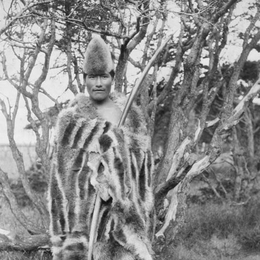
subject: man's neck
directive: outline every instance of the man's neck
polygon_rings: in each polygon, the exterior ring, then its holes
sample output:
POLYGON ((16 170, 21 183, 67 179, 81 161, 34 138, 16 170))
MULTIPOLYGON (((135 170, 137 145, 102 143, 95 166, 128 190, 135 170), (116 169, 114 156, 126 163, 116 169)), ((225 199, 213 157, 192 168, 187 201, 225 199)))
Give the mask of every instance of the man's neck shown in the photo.
POLYGON ((107 98, 107 99, 101 102, 94 102, 92 101, 97 110, 97 112, 99 115, 99 116, 115 125, 116 125, 119 123, 121 116, 122 112, 118 106, 109 98, 107 98))
POLYGON ((98 101, 100 100, 95 100, 91 99, 91 101, 94 105, 96 108, 110 106, 114 103, 113 102, 109 97, 104 100, 102 100, 98 101))

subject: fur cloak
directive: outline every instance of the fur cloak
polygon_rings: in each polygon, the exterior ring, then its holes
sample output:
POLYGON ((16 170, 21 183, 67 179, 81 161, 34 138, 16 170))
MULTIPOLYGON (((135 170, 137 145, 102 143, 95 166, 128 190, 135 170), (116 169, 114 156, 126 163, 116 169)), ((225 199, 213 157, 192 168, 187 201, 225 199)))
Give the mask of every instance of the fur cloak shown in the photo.
MULTIPOLYGON (((64 109, 58 117, 56 128, 56 134, 55 149, 51 173, 49 191, 50 233, 52 244, 52 249, 55 260, 76 259, 87 259, 89 235, 96 194, 98 192, 102 199, 100 216, 98 224, 98 232, 93 254, 94 260, 109 259, 143 259, 148 260, 152 259, 151 240, 151 234, 153 230, 153 203, 152 184, 153 162, 151 151, 150 139, 147 134, 146 123, 140 109, 134 103, 129 112, 124 126, 119 128, 99 117, 95 108, 87 96, 80 94, 71 103, 68 108, 64 109)), ((127 98, 116 94, 111 94, 111 98, 122 112, 127 98)))

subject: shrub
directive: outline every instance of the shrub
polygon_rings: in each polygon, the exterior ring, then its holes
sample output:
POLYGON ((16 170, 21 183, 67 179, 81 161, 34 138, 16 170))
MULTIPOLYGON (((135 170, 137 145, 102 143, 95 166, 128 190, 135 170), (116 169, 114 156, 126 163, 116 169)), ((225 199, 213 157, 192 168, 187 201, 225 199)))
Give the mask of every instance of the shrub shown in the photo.
POLYGON ((238 240, 243 247, 244 250, 249 251, 260 251, 260 217, 259 219, 260 213, 260 202, 258 197, 254 197, 256 198, 250 200, 250 202, 246 205, 244 207, 241 218, 242 218, 241 222, 241 226, 240 229, 238 229, 236 234, 238 238, 238 240))
MULTIPOLYGON (((45 193, 47 190, 47 183, 46 176, 43 171, 42 172, 41 165, 36 165, 31 166, 26 173, 28 177, 29 183, 33 191, 37 193, 45 193)), ((11 180, 11 184, 10 185, 13 192, 16 198, 18 205, 21 207, 31 206, 32 205, 30 200, 25 191, 21 181, 20 179, 16 180, 11 180)))
POLYGON ((243 249, 249 252, 254 251, 252 252, 258 251, 259 253, 260 249, 260 227, 258 226, 257 228, 253 228, 246 230, 242 233, 239 236, 238 242, 242 245, 243 249))

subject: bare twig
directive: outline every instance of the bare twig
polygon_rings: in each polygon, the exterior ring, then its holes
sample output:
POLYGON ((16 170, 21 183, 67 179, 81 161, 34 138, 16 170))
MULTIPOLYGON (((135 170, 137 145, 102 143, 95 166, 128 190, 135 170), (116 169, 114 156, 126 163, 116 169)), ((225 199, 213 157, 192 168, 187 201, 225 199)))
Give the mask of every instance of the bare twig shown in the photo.
POLYGON ((126 118, 126 116, 131 106, 136 94, 137 94, 138 90, 142 83, 145 77, 152 65, 155 61, 157 57, 160 53, 165 47, 169 41, 172 37, 172 35, 165 40, 165 41, 157 50, 145 68, 141 76, 136 83, 135 87, 132 90, 128 100, 122 114, 122 116, 119 123, 119 126, 124 124, 124 122, 126 118))
POLYGON ((15 22, 21 18, 23 14, 34 7, 38 5, 40 5, 44 3, 48 3, 46 4, 53 2, 51 1, 46 1, 38 3, 30 3, 30 1, 28 1, 24 8, 6 25, 1 29, 0 30, 0 36, 8 30, 15 22))

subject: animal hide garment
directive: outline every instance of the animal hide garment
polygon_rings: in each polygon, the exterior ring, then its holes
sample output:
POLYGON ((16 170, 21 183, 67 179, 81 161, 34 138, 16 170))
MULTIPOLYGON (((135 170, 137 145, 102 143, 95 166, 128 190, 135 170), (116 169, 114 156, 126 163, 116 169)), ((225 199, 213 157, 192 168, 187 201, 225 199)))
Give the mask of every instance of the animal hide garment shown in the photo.
MULTIPOLYGON (((56 128, 56 143, 50 179, 49 192, 50 232, 54 260, 77 259, 87 260, 90 228, 97 191, 102 199, 101 208, 98 221, 98 230, 94 245, 93 256, 94 260, 109 259, 113 260, 120 259, 141 259, 152 260, 151 237, 153 229, 153 203, 152 184, 153 162, 150 146, 150 139, 147 134, 144 117, 136 105, 132 106, 124 126, 119 128, 98 117, 96 109, 85 95, 79 95, 69 106, 61 112, 58 118, 56 128)), ((115 94, 110 96, 122 112, 126 99, 115 94)))

